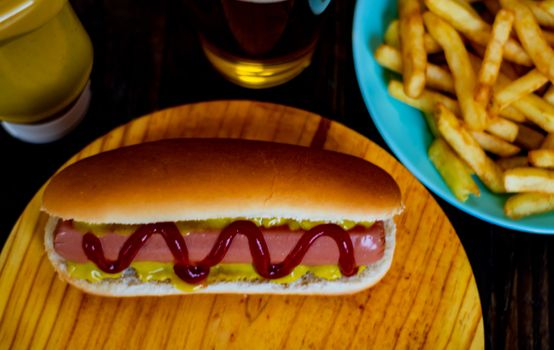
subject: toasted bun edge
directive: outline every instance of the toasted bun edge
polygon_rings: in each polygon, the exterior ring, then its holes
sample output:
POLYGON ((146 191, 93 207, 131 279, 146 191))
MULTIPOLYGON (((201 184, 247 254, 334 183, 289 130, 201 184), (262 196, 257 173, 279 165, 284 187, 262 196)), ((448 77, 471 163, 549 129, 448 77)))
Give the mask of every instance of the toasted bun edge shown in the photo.
POLYGON ((384 170, 366 160, 342 153, 280 143, 232 139, 170 139, 124 147, 101 153, 72 164, 53 177, 44 190, 42 209, 52 216, 91 223, 143 224, 154 222, 227 218, 267 218, 274 217, 290 219, 335 222, 343 220, 362 221, 387 220, 402 211, 400 190, 394 179, 384 170))

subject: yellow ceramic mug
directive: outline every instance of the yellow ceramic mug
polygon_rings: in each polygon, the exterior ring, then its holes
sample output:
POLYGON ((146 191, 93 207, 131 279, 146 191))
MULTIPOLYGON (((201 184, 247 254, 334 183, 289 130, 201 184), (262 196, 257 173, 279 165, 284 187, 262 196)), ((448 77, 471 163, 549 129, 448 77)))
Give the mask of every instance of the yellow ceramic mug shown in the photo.
POLYGON ((43 122, 65 112, 82 93, 88 81, 92 66, 93 52, 90 40, 67 0, 0 0, 0 120, 25 124, 43 122))

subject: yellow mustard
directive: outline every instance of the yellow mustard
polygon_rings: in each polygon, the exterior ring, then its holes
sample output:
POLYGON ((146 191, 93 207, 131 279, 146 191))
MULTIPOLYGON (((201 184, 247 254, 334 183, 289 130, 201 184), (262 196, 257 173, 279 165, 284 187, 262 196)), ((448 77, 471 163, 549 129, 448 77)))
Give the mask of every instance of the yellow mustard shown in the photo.
MULTIPOLYGON (((211 219, 199 221, 178 221, 176 224, 181 233, 185 235, 191 232, 197 232, 209 230, 221 230, 233 222, 239 220, 248 220, 253 222, 259 227, 269 228, 286 225, 292 231, 301 229, 307 230, 326 222, 305 220, 299 221, 291 219, 279 218, 221 218, 217 219, 211 219)), ((111 232, 124 235, 130 235, 135 232, 139 225, 105 224, 93 224, 75 221, 73 224, 76 229, 82 232, 91 232, 98 236, 111 232)), ((347 231, 357 225, 368 228, 372 226, 374 222, 356 222, 349 220, 341 220, 333 223, 338 225, 347 231)))
MULTIPOLYGON (((185 292, 190 292, 203 287, 202 285, 194 285, 188 284, 180 279, 174 272, 173 267, 173 263, 168 263, 143 261, 144 262, 134 262, 130 265, 136 272, 138 277, 142 282, 159 281, 169 281, 178 289, 185 292)), ((238 281, 251 281, 261 278, 250 264, 221 264, 213 267, 211 270, 207 280, 207 285, 216 281, 225 281, 229 282, 238 281)), ((270 280, 273 283, 283 284, 293 282, 308 273, 311 273, 317 277, 328 280, 335 280, 342 277, 338 266, 334 265, 312 266, 300 265, 295 268, 291 274, 280 279, 270 280)), ((115 279, 120 277, 122 273, 113 274, 102 272, 93 262, 80 263, 68 262, 66 262, 69 275, 73 278, 86 280, 92 283, 96 283, 109 278, 115 279)), ((360 272, 364 269, 360 268, 360 272)))
POLYGON ((94 234, 97 236, 102 236, 110 232, 119 234, 124 235, 130 235, 134 233, 138 229, 139 225, 133 225, 111 224, 93 224, 75 221, 73 223, 73 227, 77 230, 81 232, 89 232, 94 234))
POLYGON ((1 0, 0 8, 0 120, 18 123, 32 123, 54 115, 70 105, 80 94, 88 81, 93 61, 93 49, 89 38, 67 0, 1 0))
POLYGON ((70 276, 77 279, 83 279, 93 283, 102 281, 107 278, 111 278, 115 279, 120 277, 122 273, 116 273, 112 274, 102 271, 92 262, 80 263, 76 263, 68 261, 66 263, 67 267, 67 271, 70 276))

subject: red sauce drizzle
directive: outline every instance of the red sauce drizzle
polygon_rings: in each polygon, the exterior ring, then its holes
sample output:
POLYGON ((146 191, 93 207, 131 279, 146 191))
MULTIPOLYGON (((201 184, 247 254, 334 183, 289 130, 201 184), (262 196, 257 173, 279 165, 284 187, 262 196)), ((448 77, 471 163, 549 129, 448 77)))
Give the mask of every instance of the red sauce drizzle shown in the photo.
POLYGON ((177 276, 189 284, 198 284, 207 278, 211 268, 221 262, 232 243, 235 236, 241 234, 247 237, 254 268, 261 277, 268 279, 276 279, 289 275, 301 262, 311 245, 320 237, 327 236, 335 241, 339 250, 339 259, 338 264, 342 275, 349 276, 356 275, 358 268, 355 263, 352 241, 347 232, 339 226, 334 224, 325 224, 319 225, 305 232, 292 250, 282 262, 273 264, 271 262, 269 251, 261 230, 253 223, 249 221, 235 221, 222 230, 208 255, 198 263, 191 264, 188 257, 188 250, 182 235, 175 224, 170 222, 142 225, 126 240, 121 249, 116 260, 107 260, 104 254, 101 241, 93 233, 86 233, 83 238, 82 246, 87 257, 103 271, 109 273, 118 273, 128 268, 138 252, 153 234, 161 234, 175 259, 174 270, 177 276))

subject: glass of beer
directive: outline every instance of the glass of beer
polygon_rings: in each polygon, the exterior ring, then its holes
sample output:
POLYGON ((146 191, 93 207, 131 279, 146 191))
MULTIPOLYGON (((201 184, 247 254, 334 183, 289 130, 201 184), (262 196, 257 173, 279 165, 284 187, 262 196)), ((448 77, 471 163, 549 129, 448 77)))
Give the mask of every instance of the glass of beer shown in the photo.
POLYGON ((238 85, 250 88, 266 88, 285 83, 299 74, 310 64, 325 11, 331 0, 186 0, 195 17, 203 51, 210 62, 224 77, 238 85))

